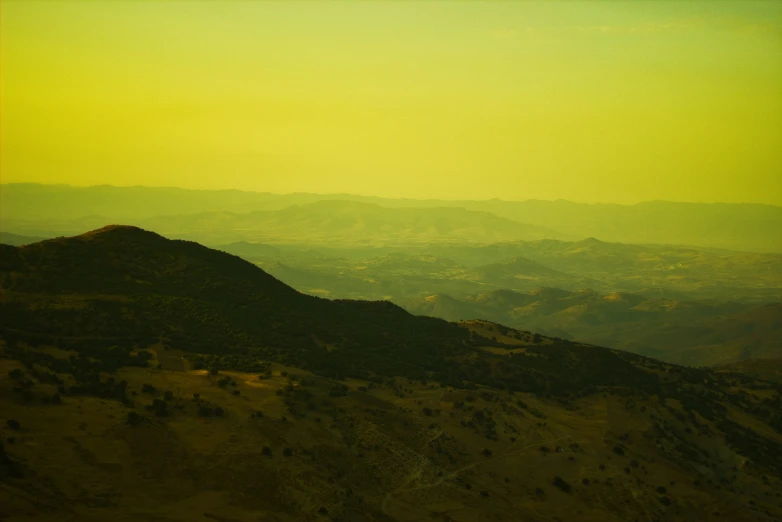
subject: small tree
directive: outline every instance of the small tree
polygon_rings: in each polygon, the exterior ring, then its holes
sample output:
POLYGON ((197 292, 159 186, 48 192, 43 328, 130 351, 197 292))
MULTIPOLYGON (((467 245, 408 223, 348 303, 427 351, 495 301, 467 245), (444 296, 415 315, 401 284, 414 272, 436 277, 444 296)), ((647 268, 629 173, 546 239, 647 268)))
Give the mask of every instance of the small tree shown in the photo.
POLYGON ((20 430, 21 426, 19 422, 13 419, 8 419, 7 422, 7 426, 12 430, 16 431, 20 430))

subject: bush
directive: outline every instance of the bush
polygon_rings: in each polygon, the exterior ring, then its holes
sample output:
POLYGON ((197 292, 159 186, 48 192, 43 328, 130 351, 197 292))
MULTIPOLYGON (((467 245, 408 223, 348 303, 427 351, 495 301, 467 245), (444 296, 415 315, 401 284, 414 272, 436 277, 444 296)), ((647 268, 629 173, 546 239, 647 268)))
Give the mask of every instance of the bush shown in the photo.
POLYGON ((156 416, 161 417, 168 416, 168 406, 166 402, 160 399, 154 399, 152 403, 145 408, 148 410, 154 412, 156 416))
POLYGON ((287 447, 283 449, 282 455, 285 457, 291 457, 293 453, 291 448, 287 447))
POLYGON ((142 421, 143 417, 136 412, 132 411, 127 414, 126 421, 127 425, 135 426, 139 425, 142 421))
POLYGON ((266 446, 264 446, 261 452, 263 456, 272 456, 272 451, 270 447, 266 446))
POLYGON ((7 426, 12 430, 16 431, 20 430, 21 426, 19 422, 13 419, 9 419, 8 421, 7 419, 7 426))
POLYGON ((565 480, 558 476, 556 476, 553 481, 553 485, 555 486, 564 492, 568 493, 572 491, 572 486, 567 482, 565 480))

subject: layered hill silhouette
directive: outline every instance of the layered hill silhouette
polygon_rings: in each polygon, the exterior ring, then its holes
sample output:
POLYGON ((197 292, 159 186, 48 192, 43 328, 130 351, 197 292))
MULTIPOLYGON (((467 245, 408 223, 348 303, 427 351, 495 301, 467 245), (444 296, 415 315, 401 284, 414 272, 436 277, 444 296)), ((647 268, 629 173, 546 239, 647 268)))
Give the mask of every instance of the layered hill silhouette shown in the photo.
MULTIPOLYGON (((328 200, 299 205, 293 205, 279 210, 242 213, 227 211, 214 211, 191 214, 176 214, 134 219, 130 223, 173 237, 211 244, 245 241, 288 244, 295 243, 312 245, 333 244, 370 246, 390 243, 407 245, 422 242, 456 242, 484 244, 496 241, 527 240, 546 238, 568 239, 572 237, 543 227, 502 218, 486 212, 466 210, 462 208, 389 208, 370 203, 336 200, 328 200)), ((86 215, 75 219, 31 220, 7 220, 7 226, 48 236, 81 232, 107 219, 97 215, 86 215)))
MULTIPOLYGON (((782 515, 782 391, 777 384, 727 367, 716 371, 679 366, 632 354, 476 320, 455 323, 412 315, 392 303, 323 299, 299 293, 243 259, 190 242, 172 240, 134 227, 110 226, 79 236, 49 240, 19 247, 0 245, 0 409, 5 417, 0 433, 0 514, 10 519, 63 520, 278 520, 636 520, 773 521, 782 515)), ((507 293, 496 297, 508 301, 527 299, 507 293)), ((543 289, 538 293, 551 298, 562 291, 543 289)))
POLYGON ((0 243, 17 246, 27 244, 38 242, 46 239, 45 237, 25 236, 8 232, 0 231, 0 243))
POLYGON ((575 238, 596 237, 604 241, 693 245, 759 252, 782 252, 782 239, 768 231, 782 229, 782 207, 756 204, 715 204, 654 201, 630 205, 577 203, 566 201, 505 201, 497 199, 485 201, 467 201, 390 199, 342 194, 289 194, 283 195, 232 190, 215 191, 157 187, 122 187, 106 186, 82 187, 21 183, 3 185, 0 191, 0 213, 7 231, 28 235, 46 236, 85 232, 89 228, 75 228, 67 222, 89 216, 101 216, 102 223, 118 221, 146 226, 141 220, 161 215, 194 214, 206 212, 232 212, 243 213, 280 210, 293 205, 305 205, 319 201, 340 200, 379 205, 390 208, 425 208, 452 207, 492 214, 497 217, 557 231, 560 235, 575 238))

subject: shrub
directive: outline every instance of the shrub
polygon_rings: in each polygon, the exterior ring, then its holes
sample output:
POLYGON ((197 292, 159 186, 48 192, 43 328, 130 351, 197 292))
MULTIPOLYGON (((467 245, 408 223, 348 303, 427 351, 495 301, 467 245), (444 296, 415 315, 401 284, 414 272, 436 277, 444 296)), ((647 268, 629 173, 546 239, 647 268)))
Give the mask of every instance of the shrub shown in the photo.
POLYGON ((291 448, 287 447, 283 449, 282 455, 285 457, 291 457, 293 453, 291 448))
POLYGON ((555 486, 564 492, 568 493, 572 490, 572 486, 567 482, 565 480, 558 476, 556 476, 553 481, 553 485, 555 486))
POLYGON ((148 410, 154 412, 156 416, 163 417, 168 415, 167 403, 165 401, 158 399, 154 399, 152 403, 145 408, 148 410))
POLYGON ((13 419, 9 419, 8 421, 7 419, 7 426, 12 430, 16 431, 20 430, 21 426, 19 422, 13 419))

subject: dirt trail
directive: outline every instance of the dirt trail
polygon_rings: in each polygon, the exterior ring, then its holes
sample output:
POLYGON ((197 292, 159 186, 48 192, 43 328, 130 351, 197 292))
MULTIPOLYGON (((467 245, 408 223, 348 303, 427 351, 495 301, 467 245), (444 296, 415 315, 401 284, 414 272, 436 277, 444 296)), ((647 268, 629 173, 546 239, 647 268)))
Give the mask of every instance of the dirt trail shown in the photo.
POLYGON ((460 474, 467 470, 492 461, 498 459, 521 453, 531 448, 549 444, 553 444, 562 440, 572 438, 569 434, 555 439, 533 443, 515 450, 505 452, 496 456, 469 464, 444 475, 434 482, 429 484, 424 484, 410 488, 404 488, 409 484, 421 476, 422 469, 418 466, 408 477, 400 487, 386 494, 381 505, 382 510, 385 515, 394 518, 387 512, 387 504, 395 495, 408 492, 436 487, 440 485, 444 482, 455 478, 460 474))

